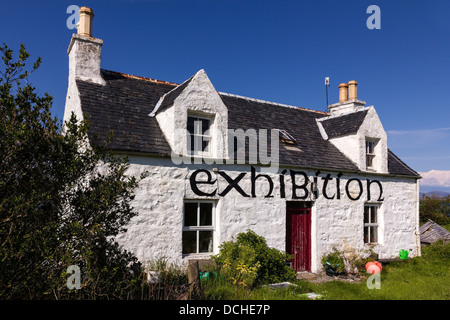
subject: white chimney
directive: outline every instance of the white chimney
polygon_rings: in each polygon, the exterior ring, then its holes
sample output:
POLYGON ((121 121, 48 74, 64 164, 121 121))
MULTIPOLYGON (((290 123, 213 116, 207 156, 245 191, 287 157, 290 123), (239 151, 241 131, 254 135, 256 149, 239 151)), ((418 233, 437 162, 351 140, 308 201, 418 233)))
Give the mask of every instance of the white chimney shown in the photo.
POLYGON ((73 111, 79 120, 83 120, 83 116, 80 105, 80 97, 76 80, 80 80, 102 85, 107 84, 101 75, 101 49, 103 40, 92 37, 92 22, 94 15, 92 9, 85 7, 81 7, 79 24, 77 26, 78 31, 77 34, 73 34, 68 48, 69 62, 69 68, 68 85, 64 116, 64 121, 68 121, 73 111))
POLYGON ((100 72, 101 54, 101 49, 103 42, 103 40, 92 37, 92 22, 94 15, 92 9, 85 7, 80 7, 80 18, 78 26, 78 33, 73 35, 68 49, 69 59, 69 78, 84 80, 103 85, 105 82, 101 76, 100 72))

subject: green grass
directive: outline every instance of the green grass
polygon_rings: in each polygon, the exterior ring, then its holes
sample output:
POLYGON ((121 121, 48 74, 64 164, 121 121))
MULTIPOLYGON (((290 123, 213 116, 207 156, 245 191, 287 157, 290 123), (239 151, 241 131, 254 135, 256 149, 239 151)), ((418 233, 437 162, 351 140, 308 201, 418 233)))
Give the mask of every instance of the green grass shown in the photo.
POLYGON ((359 283, 350 283, 339 281, 333 281, 321 283, 311 283, 304 281, 296 281, 297 286, 280 289, 273 289, 266 287, 260 287, 249 290, 240 290, 236 292, 235 287, 221 280, 208 280, 203 283, 205 299, 216 300, 234 299, 281 300, 299 300, 308 299, 302 294, 312 292, 322 295, 322 299, 329 300, 444 300, 450 300, 450 243, 445 244, 439 242, 431 246, 422 247, 422 256, 402 261, 385 264, 381 274, 381 289, 368 289, 365 279, 359 283))
POLYGON ((366 300, 450 300, 450 243, 446 244, 439 242, 431 246, 422 248, 422 256, 403 261, 388 264, 384 266, 381 275, 381 289, 368 289, 365 280, 358 284, 335 281, 318 284, 311 284, 313 291, 323 295, 324 299, 343 300, 351 300, 355 299, 366 300))
POLYGON ((312 291, 310 284, 305 281, 295 281, 293 286, 290 286, 286 288, 281 288, 275 289, 265 286, 261 286, 247 290, 241 287, 237 291, 235 286, 222 280, 208 280, 206 281, 202 281, 204 299, 211 300, 307 300, 309 299, 303 295, 306 293, 312 291))

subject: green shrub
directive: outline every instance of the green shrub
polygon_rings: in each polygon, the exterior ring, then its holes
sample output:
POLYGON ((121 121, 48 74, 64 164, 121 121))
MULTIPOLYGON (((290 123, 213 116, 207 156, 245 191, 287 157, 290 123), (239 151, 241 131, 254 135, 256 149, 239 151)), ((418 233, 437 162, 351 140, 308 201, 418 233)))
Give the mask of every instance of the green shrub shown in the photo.
POLYGON ((259 265, 256 271, 256 277, 253 284, 264 284, 295 280, 296 274, 294 270, 285 263, 293 257, 277 249, 268 247, 265 238, 256 234, 253 230, 248 230, 247 232, 238 234, 236 241, 230 241, 226 242, 221 245, 219 254, 212 257, 212 260, 216 262, 217 266, 221 269, 226 265, 233 262, 243 264, 249 268, 259 265))

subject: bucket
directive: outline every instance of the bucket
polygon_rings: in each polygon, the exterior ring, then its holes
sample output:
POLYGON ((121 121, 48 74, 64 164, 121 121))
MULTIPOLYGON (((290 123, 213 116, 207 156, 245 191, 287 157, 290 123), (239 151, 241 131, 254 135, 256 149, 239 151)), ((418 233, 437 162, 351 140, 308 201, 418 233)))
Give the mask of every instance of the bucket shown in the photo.
POLYGON ((402 248, 399 252, 400 259, 408 259, 408 257, 409 251, 403 249, 402 248))

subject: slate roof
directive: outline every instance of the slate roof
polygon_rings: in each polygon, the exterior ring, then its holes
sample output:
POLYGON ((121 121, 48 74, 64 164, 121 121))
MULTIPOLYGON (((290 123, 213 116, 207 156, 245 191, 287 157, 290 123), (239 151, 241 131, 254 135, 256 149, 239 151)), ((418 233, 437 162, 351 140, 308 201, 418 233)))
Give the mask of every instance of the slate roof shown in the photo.
POLYGON ((402 175, 416 176, 418 177, 420 176, 417 172, 412 169, 398 157, 389 149, 388 150, 388 169, 389 173, 393 174, 402 175))
POLYGON ((322 120, 321 122, 329 138, 332 138, 344 135, 356 133, 363 122, 368 111, 368 109, 364 110, 337 117, 330 117, 332 118, 322 120))
POLYGON ((90 134, 90 140, 95 133, 99 141, 105 141, 109 131, 113 130, 114 136, 108 147, 119 151, 151 153, 162 156, 170 155, 171 150, 155 118, 148 116, 162 95, 174 88, 174 84, 162 82, 153 82, 135 78, 131 78, 115 73, 102 71, 102 75, 106 82, 105 86, 78 80, 76 81, 80 93, 81 105, 83 113, 91 123, 90 134))
MULTIPOLYGON (((80 95, 82 112, 91 123, 89 135, 92 140, 95 136, 101 141, 105 140, 109 131, 113 131, 114 135, 108 146, 111 150, 126 152, 134 152, 166 157, 170 157, 171 150, 155 117, 148 116, 163 96, 167 94, 162 101, 167 106, 179 93, 181 85, 168 82, 138 77, 110 71, 102 70, 102 75, 106 82, 104 86, 79 80, 76 81, 80 95)), ((219 93, 222 100, 228 109, 228 125, 230 129, 284 129, 296 139, 296 147, 286 146, 280 142, 279 164, 311 168, 334 169, 356 172, 360 171, 354 163, 332 144, 322 138, 316 120, 329 115, 327 113, 292 107, 282 106, 278 104, 226 94, 219 93)), ((399 175, 418 176, 417 172, 411 169, 389 150, 388 165, 390 173, 399 175)), ((339 134, 344 131, 333 119, 323 121, 330 131, 339 134)), ((363 120, 357 117, 348 120, 356 123, 363 120)), ((362 117, 365 112, 360 112, 362 117)))
POLYGON ((193 77, 192 77, 183 83, 177 86, 162 96, 158 102, 159 105, 157 110, 154 112, 159 111, 172 104, 175 100, 187 86, 191 81, 193 77))

